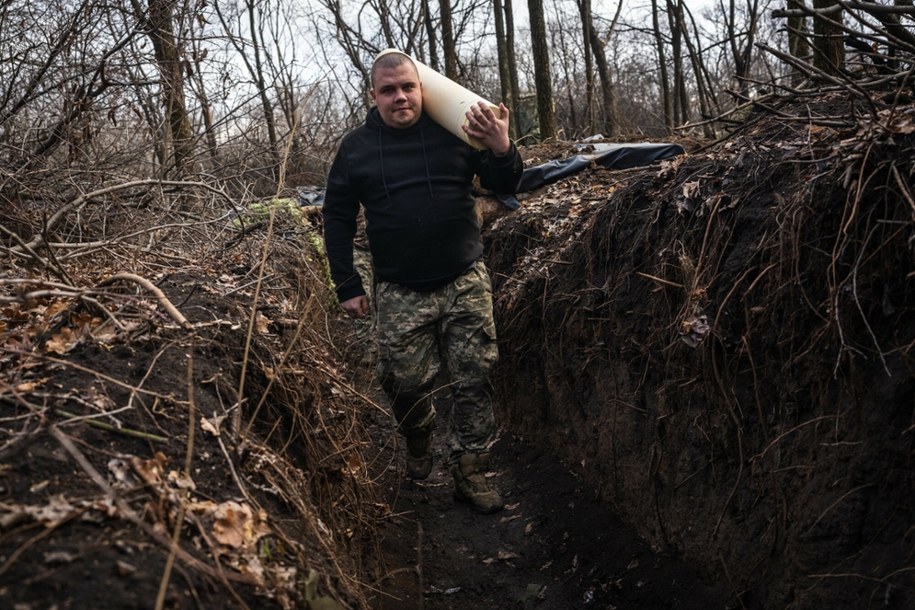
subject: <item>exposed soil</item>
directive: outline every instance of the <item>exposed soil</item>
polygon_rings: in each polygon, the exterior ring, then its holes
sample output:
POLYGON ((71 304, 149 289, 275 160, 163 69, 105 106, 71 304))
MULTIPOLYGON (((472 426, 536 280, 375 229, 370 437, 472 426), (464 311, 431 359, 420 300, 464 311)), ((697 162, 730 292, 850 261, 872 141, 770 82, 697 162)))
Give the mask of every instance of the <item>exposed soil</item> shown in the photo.
POLYGON ((444 443, 436 442, 436 467, 428 480, 415 482, 405 478, 400 461, 391 461, 384 491, 391 500, 393 515, 380 529, 387 577, 380 582, 371 607, 386 610, 491 608, 510 607, 560 610, 578 608, 706 609, 727 607, 730 594, 726 587, 710 584, 696 569, 651 548, 605 506, 598 502, 595 492, 579 480, 551 456, 511 435, 504 435, 493 447, 491 484, 503 493, 507 509, 495 515, 481 515, 452 498, 451 476, 442 461, 444 443))
POLYGON ((513 400, 499 403, 505 426, 569 463, 580 462, 583 479, 647 540, 716 572, 745 607, 813 608, 834 607, 906 608, 915 603, 913 556, 915 421, 915 218, 912 193, 915 107, 852 102, 840 95, 801 102, 779 100, 780 119, 757 113, 726 144, 669 161, 650 171, 620 172, 595 170, 584 180, 551 185, 523 202, 519 212, 497 218, 487 233, 488 255, 495 274, 496 314, 503 342, 496 392, 513 400))
MULTIPOLYGON (((341 314, 331 301, 311 217, 257 222, 242 234, 215 222, 162 236, 158 249, 128 242, 136 226, 178 226, 187 219, 168 205, 124 205, 131 193, 91 201, 60 233, 89 241, 118 237, 107 249, 90 249, 73 262, 13 260, 4 270, 0 338, 0 608, 154 608, 160 594, 164 608, 619 608, 910 607, 914 599, 915 397, 915 266, 911 182, 915 152, 915 108, 870 116, 835 98, 780 111, 800 116, 861 117, 845 129, 757 116, 731 141, 659 166, 625 171, 593 170, 525 196, 518 212, 488 207, 486 236, 502 355, 496 381, 501 438, 494 448, 492 481, 506 495, 507 510, 487 517, 453 501, 439 433, 434 474, 423 483, 406 480, 398 438, 341 314), (165 293, 161 299, 129 277, 105 281, 124 270, 146 277, 165 293), (59 264, 81 290, 52 281, 59 264), (166 298, 188 321, 166 312, 166 298)), ((24 242, 41 233, 41 208, 0 212, 24 242)), ((564 145, 526 151, 530 163, 564 155, 564 145)))
POLYGON ((359 437, 355 404, 341 400, 330 344, 312 329, 298 327, 294 314, 319 317, 322 304, 297 275, 313 254, 307 240, 297 241, 294 228, 272 248, 277 260, 263 282, 264 293, 247 350, 247 319, 257 276, 239 251, 200 267, 186 267, 160 275, 158 286, 187 319, 186 326, 164 314, 146 291, 126 282, 96 297, 123 329, 112 328, 91 304, 69 299, 39 300, 6 307, 4 336, 0 489, 0 606, 11 608, 155 608, 159 594, 164 608, 303 608, 334 600, 346 607, 358 607, 364 598, 358 583, 363 547, 370 545, 378 513, 371 486, 360 478, 358 452, 337 449, 359 437), (246 361, 247 408, 238 426, 233 421, 242 363, 246 361), (178 546, 173 558, 169 554, 177 531, 178 546), (239 444, 235 430, 245 430, 245 441, 239 444))
MULTIPOLYGON (((168 559, 168 543, 179 488, 168 485, 181 477, 181 449, 188 444, 186 404, 180 399, 187 386, 188 354, 193 354, 194 401, 199 420, 222 412, 233 391, 234 367, 243 358, 243 334, 222 325, 196 332, 192 339, 179 329, 155 331, 152 326, 137 330, 133 340, 108 347, 86 339, 59 361, 32 361, 29 378, 41 378, 40 389, 19 385, 27 396, 48 406, 37 421, 9 398, 3 402, 6 427, 0 500, 4 515, 0 565, 0 602, 9 608, 153 608, 168 559), (153 441, 78 423, 64 424, 60 411, 78 409, 84 396, 108 407, 131 401, 130 387, 142 388, 135 408, 103 419, 163 439, 153 441)), ((724 608, 730 595, 725 587, 711 585, 697 570, 648 546, 597 500, 596 493, 547 454, 506 433, 493 448, 493 484, 503 491, 509 507, 498 515, 481 515, 452 499, 450 475, 442 461, 442 434, 436 434, 436 467, 428 480, 416 483, 404 477, 402 451, 387 414, 369 407, 358 416, 365 419, 368 469, 379 477, 377 532, 362 532, 367 543, 366 578, 374 579, 364 607, 381 609, 450 608, 724 608)), ((181 537, 192 544, 174 565, 164 608, 307 607, 296 587, 285 590, 275 582, 282 566, 294 565, 295 550, 285 545, 308 544, 309 533, 277 486, 271 494, 251 488, 273 534, 261 539, 255 552, 245 544, 220 544, 208 537, 219 531, 208 505, 190 517, 181 537), (252 556, 260 556, 264 573, 256 571, 252 556), (207 562, 209 552, 221 557, 218 565, 207 562)), ((223 455, 232 448, 198 427, 193 444, 193 477, 197 502, 245 502, 223 455)), ((179 273, 161 283, 192 323, 230 318, 240 304, 218 299, 201 288, 202 276, 179 273)), ((248 458, 235 462, 247 483, 270 480, 248 458)), ((354 374, 371 390, 370 375, 354 361, 354 374)), ((346 604, 346 589, 338 582, 332 596, 346 604)), ((288 446, 286 458, 293 465, 300 450, 288 446)), ((357 564, 340 555, 333 558, 355 571, 357 564)), ((448 404, 440 405, 441 421, 447 421, 448 404)), ((223 530, 232 528, 231 520, 222 516, 223 530)), ((349 340, 342 326, 341 343, 349 340)))

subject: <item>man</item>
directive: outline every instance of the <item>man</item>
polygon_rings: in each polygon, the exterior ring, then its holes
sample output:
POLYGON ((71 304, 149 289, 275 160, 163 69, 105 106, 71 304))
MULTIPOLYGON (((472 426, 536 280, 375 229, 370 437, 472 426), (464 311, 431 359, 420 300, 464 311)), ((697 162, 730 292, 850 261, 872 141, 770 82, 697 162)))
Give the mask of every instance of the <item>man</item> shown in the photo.
POLYGON ((498 512, 504 504, 485 478, 495 431, 489 375, 497 357, 490 279, 482 259, 483 248, 471 188, 475 174, 483 186, 500 193, 514 193, 522 171, 521 157, 508 136, 508 110, 501 104, 499 118, 483 103, 468 110, 464 131, 487 148, 477 151, 430 119, 423 111, 422 87, 415 64, 406 54, 391 53, 380 56, 372 67, 370 95, 375 103, 364 124, 345 137, 329 172, 324 207, 325 243, 341 308, 357 320, 369 314, 370 304, 358 274, 353 270, 353 242, 359 205, 363 205, 376 282, 373 310, 376 317, 379 380, 389 398, 399 431, 406 437, 408 474, 415 479, 427 478, 432 466, 431 445, 436 413, 430 398, 440 371, 445 370, 453 398, 449 448, 456 497, 484 513, 498 512))

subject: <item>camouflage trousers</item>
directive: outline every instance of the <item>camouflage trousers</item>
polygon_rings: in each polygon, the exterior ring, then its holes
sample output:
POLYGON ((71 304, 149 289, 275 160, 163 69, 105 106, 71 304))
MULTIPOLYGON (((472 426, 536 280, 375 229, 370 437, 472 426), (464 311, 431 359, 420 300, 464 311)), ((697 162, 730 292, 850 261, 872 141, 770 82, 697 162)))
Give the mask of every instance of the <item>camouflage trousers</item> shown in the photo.
MULTIPOLYGON (((373 362, 376 356, 375 315, 370 306, 368 315, 364 318, 354 320, 357 343, 363 351, 362 356, 364 361, 373 362)), ((354 247, 353 254, 354 268, 361 278, 363 287, 370 304, 374 302, 373 288, 374 282, 372 260, 369 250, 359 247, 354 247)))
POLYGON ((451 456, 488 449, 495 437, 496 427, 493 415, 490 374, 498 356, 492 309, 492 289, 485 263, 478 261, 472 268, 448 285, 431 292, 417 292, 389 282, 378 282, 375 293, 375 307, 379 360, 377 369, 381 384, 391 401, 395 418, 402 433, 433 425, 436 414, 431 398, 439 390, 450 389, 453 401, 448 441, 451 456))

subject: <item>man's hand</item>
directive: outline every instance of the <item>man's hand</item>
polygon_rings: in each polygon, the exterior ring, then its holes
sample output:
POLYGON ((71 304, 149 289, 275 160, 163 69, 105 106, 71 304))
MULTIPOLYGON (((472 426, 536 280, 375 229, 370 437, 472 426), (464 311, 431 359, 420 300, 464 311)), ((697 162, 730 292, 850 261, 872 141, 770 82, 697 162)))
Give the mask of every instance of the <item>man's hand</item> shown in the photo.
POLYGON ((345 310, 350 317, 359 319, 364 318, 369 314, 369 301, 365 294, 352 298, 340 303, 341 307, 345 310))
POLYGON ((498 156, 504 156, 509 152, 511 145, 508 134, 509 128, 509 110, 502 102, 499 106, 501 117, 497 117, 489 105, 481 101, 477 105, 473 105, 466 113, 467 123, 463 125, 464 132, 479 142, 498 156))

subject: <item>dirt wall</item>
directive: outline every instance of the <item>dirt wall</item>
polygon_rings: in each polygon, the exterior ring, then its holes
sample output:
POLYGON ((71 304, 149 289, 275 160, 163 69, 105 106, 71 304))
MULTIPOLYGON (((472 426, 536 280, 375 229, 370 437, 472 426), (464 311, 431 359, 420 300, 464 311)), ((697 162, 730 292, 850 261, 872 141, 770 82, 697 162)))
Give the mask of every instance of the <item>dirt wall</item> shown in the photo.
POLYGON ((556 184, 524 200, 520 211, 496 220, 487 230, 487 253, 494 281, 502 353, 496 384, 503 426, 563 458, 596 487, 600 495, 652 543, 681 554, 731 586, 739 605, 747 607, 859 607, 910 607, 915 602, 913 452, 915 302, 913 209, 898 175, 912 177, 912 135, 858 130, 853 138, 838 130, 770 121, 713 150, 638 172, 592 171, 587 178, 556 184))

